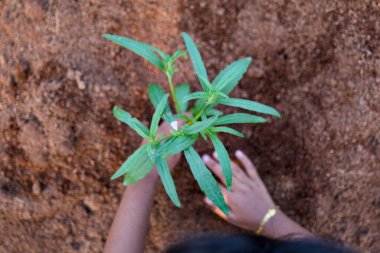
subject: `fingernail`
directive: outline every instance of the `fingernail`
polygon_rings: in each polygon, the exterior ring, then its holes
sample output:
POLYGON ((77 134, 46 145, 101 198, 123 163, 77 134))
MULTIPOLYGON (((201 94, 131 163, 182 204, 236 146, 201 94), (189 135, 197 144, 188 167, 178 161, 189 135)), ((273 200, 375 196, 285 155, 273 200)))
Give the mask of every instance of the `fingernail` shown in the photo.
POLYGON ((205 162, 207 162, 211 160, 211 157, 208 155, 203 155, 203 157, 202 157, 205 162))
POLYGON ((204 201, 207 203, 205 204, 211 205, 212 204, 210 200, 206 197, 205 196, 204 201))
POLYGON ((217 158, 217 154, 214 150, 213 155, 216 159, 217 158))
POLYGON ((235 153, 235 154, 238 158, 242 158, 244 155, 242 151, 241 150, 237 150, 235 153))
POLYGON ((176 121, 174 121, 170 123, 170 125, 174 130, 178 130, 178 122, 176 121))

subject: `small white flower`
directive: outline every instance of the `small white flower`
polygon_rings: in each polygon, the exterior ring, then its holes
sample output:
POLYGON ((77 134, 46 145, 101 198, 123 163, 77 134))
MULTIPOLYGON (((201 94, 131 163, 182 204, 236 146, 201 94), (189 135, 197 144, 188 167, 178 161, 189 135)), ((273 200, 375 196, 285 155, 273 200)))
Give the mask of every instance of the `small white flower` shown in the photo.
POLYGON ((174 121, 170 123, 170 125, 174 130, 178 130, 178 122, 176 121, 174 121))

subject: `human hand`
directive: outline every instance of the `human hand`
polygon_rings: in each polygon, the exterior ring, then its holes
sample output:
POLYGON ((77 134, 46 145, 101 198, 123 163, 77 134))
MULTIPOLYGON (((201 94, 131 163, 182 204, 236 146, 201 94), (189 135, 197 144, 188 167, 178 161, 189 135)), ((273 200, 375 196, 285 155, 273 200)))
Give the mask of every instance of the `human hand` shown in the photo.
POLYGON ((205 201, 217 215, 231 223, 242 228, 250 230, 255 230, 259 225, 266 212, 271 208, 276 207, 265 186, 259 176, 255 167, 247 156, 243 152, 238 150, 235 154, 242 166, 241 168, 236 162, 231 162, 233 176, 231 193, 225 188, 225 181, 221 167, 218 163, 216 153, 213 154, 214 159, 207 155, 203 155, 203 159, 208 168, 223 182, 220 186, 223 195, 230 210, 229 216, 227 216, 219 209, 206 197, 205 201))
MULTIPOLYGON (((166 161, 171 172, 174 168, 179 162, 181 158, 182 152, 177 154, 176 154, 167 158, 166 157, 166 161)), ((156 137, 157 136, 165 136, 169 135, 171 130, 173 130, 173 129, 168 123, 164 121, 159 126, 156 137)), ((149 179, 154 179, 158 178, 158 172, 155 165, 154 170, 148 174, 146 178, 149 179)), ((185 123, 183 120, 179 119, 178 121, 177 119, 178 127, 185 123)), ((148 141, 144 139, 141 145, 148 143, 148 141)))
MULTIPOLYGON (((225 186, 225 180, 215 152, 213 154, 213 158, 207 155, 203 155, 203 160, 207 166, 223 183, 219 185, 231 213, 227 216, 207 198, 205 198, 206 204, 219 216, 230 223, 244 229, 256 231, 268 210, 276 207, 267 189, 258 174, 256 168, 248 157, 242 151, 238 150, 235 155, 242 166, 234 162, 231 163, 233 173, 232 188, 230 193, 225 186)), ((295 237, 299 236, 303 237, 312 235, 311 233, 287 217, 281 210, 277 210, 276 214, 268 222, 264 227, 263 234, 270 237, 276 238, 291 235, 295 237)))
MULTIPOLYGON (((125 188, 124 194, 113 223, 106 243, 104 252, 143 252, 144 240, 148 231, 150 210, 154 202, 154 198, 156 191, 159 174, 155 165, 153 169, 148 175, 138 182, 125 188)), ((157 136, 163 135, 165 136, 169 135, 172 128, 165 122, 159 126, 157 136)), ((179 161, 181 156, 179 153, 166 159, 170 169, 173 169, 179 161)), ((182 121, 178 120, 178 125, 182 125, 182 121)), ((147 143, 147 141, 143 140, 142 145, 147 143)))

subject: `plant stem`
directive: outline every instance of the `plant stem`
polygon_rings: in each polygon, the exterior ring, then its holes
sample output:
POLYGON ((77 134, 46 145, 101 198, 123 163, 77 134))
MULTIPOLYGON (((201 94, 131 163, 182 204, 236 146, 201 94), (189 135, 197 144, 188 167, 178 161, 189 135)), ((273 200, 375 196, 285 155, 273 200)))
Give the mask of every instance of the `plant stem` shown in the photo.
POLYGON ((168 81, 170 89, 171 94, 173 99, 174 105, 177 112, 177 113, 181 113, 181 110, 176 96, 172 80, 172 76, 170 74, 166 73, 167 77, 168 77, 168 81))

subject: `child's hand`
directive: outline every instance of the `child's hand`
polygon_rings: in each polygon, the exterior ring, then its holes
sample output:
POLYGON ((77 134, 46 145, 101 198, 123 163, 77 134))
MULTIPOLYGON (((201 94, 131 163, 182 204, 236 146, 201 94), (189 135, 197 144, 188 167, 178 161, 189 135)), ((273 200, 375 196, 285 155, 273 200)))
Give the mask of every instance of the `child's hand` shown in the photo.
MULTIPOLYGON (((229 216, 227 216, 208 199, 205 197, 205 201, 217 215, 234 225, 252 231, 256 231, 268 210, 275 207, 274 203, 264 184, 260 178, 255 167, 247 156, 242 151, 237 151, 235 154, 243 168, 231 161, 231 164, 233 173, 232 188, 230 193, 224 185, 225 181, 223 174, 215 153, 213 155, 214 159, 207 155, 202 156, 204 161, 208 167, 223 183, 220 187, 227 204, 230 210, 229 216)), ((301 226, 286 216, 281 210, 277 210, 277 212, 264 227, 263 234, 270 237, 275 238, 287 236, 300 237, 308 237, 313 235, 301 226)))
MULTIPOLYGON (((157 132, 157 136, 165 136, 170 135, 170 131, 174 129, 165 121, 160 124, 160 125, 157 132)), ((172 171, 176 165, 177 165, 181 158, 181 153, 178 153, 178 154, 171 156, 167 158, 166 159, 169 169, 172 171)), ((151 178, 155 179, 158 177, 158 173, 156 168, 154 168, 152 172, 151 171, 147 177, 147 178, 151 178)), ((180 126, 185 122, 182 120, 177 120, 178 126, 178 127, 182 127, 180 126)), ((147 142, 144 138, 141 145, 146 144, 147 142)))
MULTIPOLYGON (((170 167, 171 172, 179 162, 180 161, 182 152, 175 155, 171 156, 167 158, 166 159, 169 169, 170 167)), ((173 129, 168 123, 164 122, 160 124, 158 131, 158 135, 162 135, 165 136, 169 135, 171 130, 173 130, 173 129)), ((177 120, 178 124, 178 127, 182 127, 180 126, 185 122, 181 120, 177 120)))
POLYGON ((225 179, 214 151, 214 159, 207 155, 203 155, 203 160, 211 171, 219 178, 223 185, 220 185, 223 195, 230 210, 230 213, 228 217, 217 208, 209 199, 205 198, 205 202, 209 205, 216 214, 231 223, 244 229, 255 230, 259 225, 266 212, 271 208, 276 207, 265 186, 259 176, 255 167, 247 156, 242 151, 237 151, 235 154, 243 167, 242 169, 238 164, 231 162, 232 172, 233 170, 232 188, 230 193, 225 186, 225 179))

